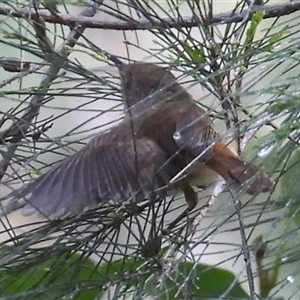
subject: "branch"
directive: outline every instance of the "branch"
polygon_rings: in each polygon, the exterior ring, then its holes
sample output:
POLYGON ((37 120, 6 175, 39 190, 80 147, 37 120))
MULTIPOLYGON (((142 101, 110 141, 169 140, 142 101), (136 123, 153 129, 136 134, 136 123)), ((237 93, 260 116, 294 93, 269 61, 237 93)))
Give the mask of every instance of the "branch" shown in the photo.
MULTIPOLYGON (((27 18, 31 19, 35 17, 42 17, 46 22, 71 26, 75 24, 84 26, 86 28, 95 28, 117 30, 142 30, 149 29, 149 27, 170 28, 179 28, 177 27, 188 28, 195 27, 201 25, 203 22, 193 17, 181 17, 178 19, 162 18, 158 19, 150 18, 146 20, 135 20, 106 22, 96 17, 83 15, 76 15, 57 13, 55 15, 48 11, 42 10, 35 10, 27 8, 14 8, 4 5, 0 5, 0 15, 4 15, 19 18, 27 18)), ((265 11, 264 19, 267 19, 291 14, 300 10, 300 2, 293 2, 286 4, 271 5, 261 6, 255 6, 251 9, 247 9, 239 13, 232 14, 232 11, 218 14, 205 21, 205 25, 214 25, 232 23, 238 23, 250 19, 255 12, 263 10, 265 11)))
MULTIPOLYGON (((72 29, 66 38, 66 39, 53 53, 53 64, 49 67, 40 83, 38 89, 41 93, 36 94, 32 97, 28 106, 25 112, 17 123, 14 124, 6 131, 14 133, 14 138, 13 140, 15 144, 8 145, 8 151, 0 162, 0 180, 1 180, 6 171, 15 152, 18 144, 29 129, 33 119, 39 112, 39 110, 43 102, 44 96, 52 83, 55 79, 59 71, 63 65, 70 52, 68 49, 74 46, 76 42, 82 34, 86 27, 86 26, 79 24, 73 24, 72 29)), ((98 7, 102 4, 103 0, 90 0, 85 9, 78 15, 92 17, 96 14, 98 7)))

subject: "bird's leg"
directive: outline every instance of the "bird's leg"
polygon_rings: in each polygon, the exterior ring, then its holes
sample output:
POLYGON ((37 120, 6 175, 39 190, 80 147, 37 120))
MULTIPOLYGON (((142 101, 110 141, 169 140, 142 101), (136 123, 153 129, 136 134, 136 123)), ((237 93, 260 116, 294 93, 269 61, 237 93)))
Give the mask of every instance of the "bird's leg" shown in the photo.
POLYGON ((167 229, 167 233, 169 231, 177 225, 184 217, 188 216, 189 212, 193 209, 194 209, 198 202, 198 198, 197 194, 189 184, 185 182, 181 182, 179 185, 180 189, 183 191, 185 198, 185 200, 188 206, 175 220, 170 223, 167 229))

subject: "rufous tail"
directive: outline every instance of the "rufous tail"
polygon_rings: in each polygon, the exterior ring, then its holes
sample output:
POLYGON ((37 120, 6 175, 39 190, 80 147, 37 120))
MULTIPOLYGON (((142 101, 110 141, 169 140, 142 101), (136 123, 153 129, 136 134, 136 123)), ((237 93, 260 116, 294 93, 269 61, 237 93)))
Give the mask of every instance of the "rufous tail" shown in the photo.
POLYGON ((248 194, 255 195, 262 192, 268 192, 272 190, 274 186, 274 181, 266 174, 253 164, 245 162, 245 161, 231 150, 225 143, 221 142, 217 142, 213 147, 213 152, 214 154, 206 163, 209 167, 219 174, 231 185, 236 188, 239 188, 246 191, 248 194))

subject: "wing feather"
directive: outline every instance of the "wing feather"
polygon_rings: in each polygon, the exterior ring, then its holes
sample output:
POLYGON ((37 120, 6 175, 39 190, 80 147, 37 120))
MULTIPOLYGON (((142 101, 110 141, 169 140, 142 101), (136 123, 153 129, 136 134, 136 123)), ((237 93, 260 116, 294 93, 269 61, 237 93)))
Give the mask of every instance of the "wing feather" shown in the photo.
POLYGON ((47 217, 54 216, 59 217, 69 213, 74 214, 82 212, 85 207, 91 207, 111 200, 118 201, 127 200, 130 196, 138 201, 144 200, 151 191, 150 189, 159 189, 163 186, 167 186, 169 180, 172 176, 169 172, 168 165, 163 166, 167 160, 165 153, 156 143, 149 139, 142 138, 135 141, 135 148, 129 138, 126 138, 122 141, 116 141, 113 143, 108 143, 109 137, 106 132, 103 144, 101 141, 101 136, 97 138, 99 142, 90 144, 74 155, 64 160, 21 190, 20 194, 26 198, 26 203, 23 209, 23 214, 29 215, 37 211, 42 215, 47 217), (155 173, 156 179, 152 178, 155 173))

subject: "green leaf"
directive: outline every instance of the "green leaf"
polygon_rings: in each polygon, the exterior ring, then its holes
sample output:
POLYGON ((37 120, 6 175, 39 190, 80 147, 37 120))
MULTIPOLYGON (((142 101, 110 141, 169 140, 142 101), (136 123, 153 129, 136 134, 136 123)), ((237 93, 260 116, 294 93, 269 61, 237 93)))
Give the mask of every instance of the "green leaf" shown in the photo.
POLYGON ((43 174, 43 172, 38 169, 32 168, 25 168, 25 169, 27 173, 27 174, 31 175, 35 175, 39 176, 43 174))
POLYGON ((217 298, 222 296, 222 299, 231 298, 248 299, 249 295, 245 291, 238 282, 234 274, 224 269, 213 267, 203 264, 195 264, 191 262, 183 262, 185 263, 180 263, 178 269, 170 276, 175 280, 168 279, 165 288, 165 292, 160 299, 183 299, 183 292, 178 291, 180 286, 185 285, 182 290, 193 298, 190 299, 206 299, 215 297, 217 298))
POLYGON ((266 130, 265 134, 260 136, 255 139, 251 139, 243 151, 242 155, 246 161, 252 162, 254 164, 258 166, 264 171, 271 176, 279 170, 281 170, 286 155, 282 148, 278 142, 276 135, 272 132, 267 132, 266 130))
POLYGON ((266 41, 267 46, 264 47, 260 50, 267 52, 269 52, 273 50, 281 39, 282 39, 283 35, 287 34, 289 32, 285 29, 282 30, 272 35, 268 38, 267 43, 266 41))
POLYGON ((195 49, 190 46, 187 42, 182 41, 181 43, 183 47, 188 54, 190 58, 191 58, 194 63, 203 63, 205 62, 204 53, 202 48, 198 49, 195 49))
POLYGON ((265 14, 265 12, 263 11, 258 11, 254 13, 251 19, 250 27, 249 28, 246 33, 246 42, 245 40, 246 45, 252 42, 253 40, 258 26, 261 22, 262 21, 265 14))
MULTIPOLYGON (((20 295, 36 299, 60 299, 63 297, 66 299, 87 300, 99 298, 105 292, 100 288, 108 284, 113 285, 121 282, 127 287, 135 287, 149 295, 157 296, 157 289, 152 287, 157 285, 157 280, 162 276, 161 269, 152 267, 145 259, 130 259, 107 263, 98 267, 89 259, 87 259, 78 254, 63 254, 61 256, 36 265, 22 271, 17 267, 8 268, 0 272, 0 290, 3 295, 20 295)), ((226 297, 245 299, 249 297, 237 281, 233 273, 223 269, 217 268, 202 264, 196 264, 189 262, 184 262, 179 264, 177 269, 171 273, 171 277, 175 280, 166 279, 166 283, 159 299, 174 299, 175 295, 179 292, 178 299, 182 296, 180 291, 178 291, 178 286, 184 286, 184 291, 189 295, 195 296, 199 299, 210 297, 219 297, 225 293, 226 297)))
POLYGON ((166 281, 161 292, 157 288, 157 282, 159 278, 164 277, 159 270, 155 269, 151 270, 145 260, 124 260, 106 264, 98 269, 102 274, 109 278, 112 282, 122 274, 126 274, 127 279, 124 282, 124 286, 139 287, 148 295, 158 297, 157 299, 167 300, 168 299, 182 299, 183 295, 180 291, 177 296, 178 286, 184 286, 183 290, 186 294, 197 297, 194 299, 202 299, 212 297, 219 297, 225 293, 226 297, 231 298, 248 299, 248 295, 238 282, 234 274, 226 270, 203 264, 197 264, 190 262, 185 262, 179 263, 178 267, 175 271, 171 273, 169 278, 165 277, 166 281))
POLYGON ((293 122, 295 123, 291 123, 281 124, 280 128, 276 129, 276 130, 274 133, 275 137, 278 141, 282 141, 284 140, 291 134, 295 131, 299 130, 300 128, 300 122, 293 122))
POLYGON ((294 222, 298 225, 300 225, 300 209, 299 211, 300 203, 300 188, 299 184, 300 172, 300 151, 296 151, 293 155, 289 160, 286 167, 286 171, 281 177, 280 185, 281 187, 281 193, 284 203, 290 202, 289 209, 289 216, 292 217, 294 222))
POLYGON ((24 271, 17 270, 17 268, 9 268, 0 272, 0 290, 2 295, 22 295, 27 299, 62 299, 62 297, 79 300, 84 300, 95 299, 98 294, 99 296, 99 289, 95 283, 95 279, 100 275, 94 263, 89 259, 84 258, 78 254, 66 255, 64 254, 59 257, 31 267, 24 271))

